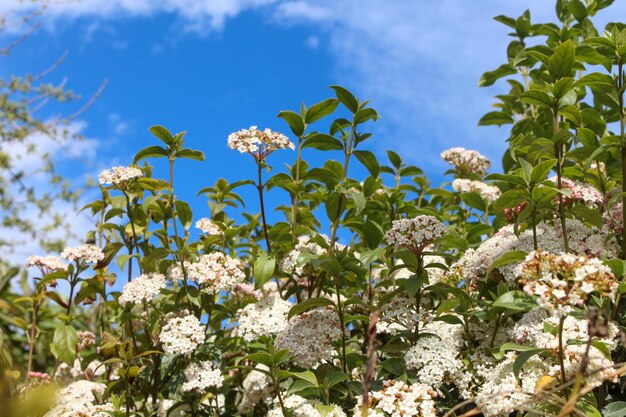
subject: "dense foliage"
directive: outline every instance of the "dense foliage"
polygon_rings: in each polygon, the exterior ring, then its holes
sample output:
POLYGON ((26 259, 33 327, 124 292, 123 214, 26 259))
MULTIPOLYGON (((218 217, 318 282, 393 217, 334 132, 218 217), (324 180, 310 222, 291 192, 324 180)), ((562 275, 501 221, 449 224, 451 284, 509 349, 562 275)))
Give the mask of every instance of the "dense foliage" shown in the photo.
POLYGON ((26 261, 36 279, 30 289, 5 288, 1 295, 13 308, 3 315, 0 363, 3 378, 0 408, 5 415, 88 416, 264 416, 357 416, 564 415, 622 416, 626 414, 624 349, 626 248, 626 116, 624 112, 626 24, 609 24, 600 35, 590 20, 597 11, 610 5, 612 0, 558 0, 556 9, 560 24, 533 24, 528 11, 518 18, 495 17, 513 30, 506 63, 481 78, 483 87, 505 77, 511 91, 498 96, 497 110, 482 117, 480 124, 511 125, 503 173, 488 173, 490 161, 476 151, 453 147, 440 155, 450 166, 448 183, 434 189, 422 171, 389 150, 384 161, 361 145, 374 137, 367 130, 379 113, 344 88, 333 85, 334 97, 297 111, 280 111, 293 136, 252 127, 232 134, 226 143, 247 163, 256 164, 258 177, 230 183, 221 178, 198 194, 206 196, 212 218, 195 218, 188 204, 174 193, 176 167, 187 159, 203 161, 204 153, 184 147, 184 133, 173 134, 159 125, 150 129, 158 144, 139 151, 129 167, 117 167, 100 173, 102 197, 83 208, 100 220, 84 246, 66 248, 59 257, 31 257, 26 261), (261 213, 247 213, 238 193, 242 187, 256 187, 261 213), (294 152, 294 163, 282 172, 270 171, 273 152, 294 152), (304 159, 314 151, 342 157, 314 167, 304 159), (166 158, 170 172, 160 179, 147 163, 154 158, 166 158), (264 195, 272 188, 282 190, 283 204, 267 208, 264 195), (353 178, 354 164, 363 165, 367 178, 353 178), (285 219, 269 224, 267 212, 281 212, 285 219), (328 121, 326 133, 314 130, 328 121))

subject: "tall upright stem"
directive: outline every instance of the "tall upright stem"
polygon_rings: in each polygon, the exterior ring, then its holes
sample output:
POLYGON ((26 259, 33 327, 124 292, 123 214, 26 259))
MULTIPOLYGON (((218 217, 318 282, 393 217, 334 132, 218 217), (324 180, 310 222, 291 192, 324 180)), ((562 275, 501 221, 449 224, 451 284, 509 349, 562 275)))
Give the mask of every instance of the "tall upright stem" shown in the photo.
POLYGON ((262 167, 261 160, 257 162, 258 179, 257 188, 259 195, 260 205, 262 220, 262 225, 264 233, 266 244, 267 251, 271 253, 271 245, 269 237, 265 212, 264 199, 263 193, 264 185, 262 181, 262 167))
MULTIPOLYGON (((133 243, 136 250, 137 256, 140 253, 138 243, 137 235, 134 224, 132 216, 132 211, 130 199, 129 195, 124 191, 123 192, 126 199, 127 213, 128 215, 132 233, 132 240, 131 244, 129 248, 129 255, 132 255, 132 249, 133 243)), ((128 282, 130 282, 132 278, 132 256, 129 260, 129 275, 128 282)), ((141 261, 138 258, 138 265, 141 275, 142 271, 141 261)))
MULTIPOLYGON (((559 192, 558 194, 559 216, 563 235, 564 247, 566 253, 569 253, 568 236, 566 226, 565 211, 563 199, 563 195, 559 192)), ((562 191, 562 174, 564 155, 564 145, 557 141, 555 148, 557 159, 556 169, 557 175, 557 188, 562 191)), ((556 136, 559 132, 559 125, 558 112, 555 108, 553 111, 553 131, 556 136)))
MULTIPOLYGON (((618 97, 620 132, 621 155, 622 169, 622 192, 626 193, 626 137, 625 133, 626 125, 626 119, 624 109, 624 93, 622 89, 624 86, 624 72, 622 59, 619 60, 618 67, 618 97)), ((623 194, 622 199, 622 214, 623 220, 622 229, 622 259, 626 259, 626 194, 623 194)))
POLYGON ((303 139, 299 136, 298 141, 297 155, 296 162, 296 171, 295 175, 296 191, 294 195, 293 194, 291 213, 292 239, 292 245, 295 247, 297 240, 296 232, 297 226, 297 215, 299 202, 300 188, 300 172, 301 152, 303 139))

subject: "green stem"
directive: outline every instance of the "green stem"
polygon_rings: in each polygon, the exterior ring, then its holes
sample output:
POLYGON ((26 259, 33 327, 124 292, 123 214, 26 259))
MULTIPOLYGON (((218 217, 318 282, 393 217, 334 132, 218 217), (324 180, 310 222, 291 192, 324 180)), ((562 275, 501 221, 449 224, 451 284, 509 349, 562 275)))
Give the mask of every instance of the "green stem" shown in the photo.
POLYGON ((564 361, 563 335, 563 331, 565 316, 560 316, 559 320, 558 335, 559 350, 558 355, 559 362, 561 375, 561 384, 566 384, 566 377, 564 361))
MULTIPOLYGON (((569 253, 568 235, 566 227, 565 210, 563 199, 563 195, 559 192, 558 195, 559 211, 559 215, 563 236, 565 253, 569 253)), ((557 175, 557 188, 562 191, 562 172, 564 159, 563 150, 564 145, 558 142, 555 146, 557 161, 556 169, 557 175)), ((553 123, 554 135, 558 134, 559 130, 558 110, 554 109, 553 112, 553 123)))
POLYGON ((346 344, 346 340, 344 319, 343 310, 340 295, 339 282, 339 278, 335 276, 335 287, 337 299, 337 307, 340 324, 341 336, 342 358, 342 369, 344 373, 347 373, 347 365, 346 344))
MULTIPOLYGON (((626 119, 624 111, 624 92, 620 90, 624 87, 624 73, 622 60, 620 59, 618 66, 618 85, 617 87, 619 92, 618 97, 620 132, 621 155, 622 169, 622 192, 626 193, 626 137, 625 133, 626 127, 626 119)), ((622 235, 622 259, 626 259, 626 194, 623 194, 622 199, 622 213, 623 221, 622 228, 623 226, 622 235)))
MULTIPOLYGON (((132 255, 132 244, 134 243, 137 255, 141 254, 139 249, 137 236, 134 224, 132 217, 132 212, 130 198, 128 194, 124 191, 123 191, 126 201, 127 212, 129 219, 131 227, 132 235, 132 239, 131 246, 129 249, 129 254, 132 255)), ((143 273, 141 263, 138 258, 138 266, 141 274, 143 273)), ((129 258, 129 272, 132 268, 132 258, 129 258)), ((129 273, 129 282, 130 282, 131 278, 129 273)))
POLYGON ((291 213, 292 237, 292 246, 296 246, 297 238, 296 234, 297 232, 297 209, 299 204, 300 184, 300 172, 301 152, 303 139, 299 136, 298 141, 297 149, 296 168, 295 179, 296 187, 296 191, 294 195, 293 194, 291 213))
POLYGON ((260 205, 262 220, 262 225, 264 233, 267 251, 271 253, 271 245, 267 225, 265 210, 263 193, 264 185, 262 182, 262 161, 257 161, 258 182, 256 187, 259 194, 260 205))

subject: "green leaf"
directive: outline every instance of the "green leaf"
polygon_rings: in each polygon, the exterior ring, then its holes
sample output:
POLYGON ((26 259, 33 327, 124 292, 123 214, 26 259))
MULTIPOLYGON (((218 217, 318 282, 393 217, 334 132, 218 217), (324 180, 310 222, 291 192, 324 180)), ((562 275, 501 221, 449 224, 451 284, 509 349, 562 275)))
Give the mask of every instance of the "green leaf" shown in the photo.
POLYGON ((401 359, 395 358, 390 358, 381 362, 380 364, 383 369, 393 375, 398 376, 402 375, 406 371, 404 363, 401 359))
POLYGON ((532 89, 525 92, 521 95, 519 100, 524 103, 541 107, 552 107, 554 103, 554 99, 545 92, 538 90, 532 90, 532 89))
POLYGON ((306 112, 304 118, 305 123, 308 124, 312 123, 334 112, 337 107, 339 103, 339 99, 331 98, 323 101, 319 103, 312 105, 306 112))
POLYGON ((506 76, 515 74, 517 73, 517 69, 511 65, 507 64, 503 64, 495 70, 486 72, 482 75, 478 83, 478 87, 484 87, 492 85, 499 79, 506 76))
POLYGON ((259 352, 255 353, 252 353, 247 355, 245 358, 255 363, 259 363, 265 365, 269 367, 272 367, 272 358, 268 353, 264 352, 259 352))
POLYGON ((329 87, 334 90, 337 97, 346 108, 353 113, 356 113, 358 110, 358 101, 351 92, 343 87, 336 85, 329 87))
POLYGON ((372 152, 364 150, 359 150, 353 152, 357 159, 366 167, 369 172, 373 177, 377 177, 380 171, 380 166, 375 155, 372 152))
POLYGON ((514 122, 513 117, 509 113, 502 111, 493 111, 495 112, 490 112, 486 114, 479 120, 478 124, 479 126, 496 125, 500 126, 506 124, 510 124, 514 122))
POLYGON ((62 324, 55 329, 51 346, 52 351, 55 356, 62 361, 71 366, 73 366, 76 355, 76 347, 78 339, 76 330, 71 326, 64 324, 62 324))
POLYGON ((304 134, 305 126, 303 119, 300 115, 292 111, 280 111, 277 116, 277 117, 281 118, 286 121, 294 135, 300 137, 304 134))
POLYGON ((175 202, 176 212, 181 223, 187 231, 191 225, 192 221, 192 212, 188 204, 180 199, 175 202))
POLYGON ((316 375, 311 371, 307 370, 308 371, 298 372, 289 372, 290 375, 294 377, 308 382, 313 387, 317 387, 318 383, 316 375))
POLYGON ((369 120, 372 120, 377 121, 379 118, 379 116, 375 109, 370 108, 366 108, 364 109, 360 109, 356 112, 355 117, 355 123, 360 124, 365 122, 369 120))
POLYGON ((559 45, 550 58, 548 64, 548 69, 551 76, 555 81, 561 78, 570 76, 571 73, 574 67, 575 59, 575 48, 571 40, 568 40, 559 45))
POLYGON ((325 203, 326 212, 329 219, 332 222, 336 221, 340 217, 342 213, 344 208, 343 199, 343 195, 337 192, 331 192, 328 196, 325 203))
POLYGON ((167 150, 159 146, 149 146, 139 151, 134 157, 133 164, 135 164, 141 160, 146 158, 163 157, 169 156, 167 150))
POLYGON ((366 201, 365 197, 362 192, 358 191, 349 191, 348 193, 353 201, 354 205, 354 214, 356 215, 360 215, 363 211, 364 210, 366 205, 366 201))
POLYGON ((380 244, 384 235, 384 232, 381 226, 376 222, 368 218, 363 228, 363 232, 364 238, 365 243, 368 248, 373 249, 377 248, 380 244))
POLYGON ((617 401, 607 404, 603 409, 601 414, 605 417, 626 417, 626 402, 622 401, 617 401))
POLYGON ((518 354, 514 362, 513 367, 513 372, 515 377, 519 379, 519 375, 525 363, 532 357, 542 353, 548 352, 551 350, 547 349, 536 348, 536 349, 527 350, 522 352, 518 354))
POLYGON ((150 126, 149 130, 154 136, 158 138, 162 141, 167 145, 170 146, 174 143, 174 139, 172 135, 169 131, 169 130, 162 126, 158 125, 155 125, 151 127, 150 126))
POLYGON ((204 161, 205 157, 204 153, 200 151, 196 150, 188 149, 182 149, 176 153, 176 157, 181 158, 191 159, 200 161, 204 161))
POLYGON ((265 251, 261 251, 258 255, 254 263, 254 271, 255 283, 257 288, 261 288, 272 276, 274 272, 276 264, 276 260, 272 257, 265 251))
POLYGON ((288 314, 288 319, 296 315, 298 315, 315 308, 324 306, 335 305, 332 301, 326 298, 311 298, 293 306, 290 310, 288 314))
POLYGON ((493 302, 492 307, 496 307, 514 311, 519 312, 529 311, 538 306, 537 305, 534 299, 523 291, 516 290, 504 293, 493 302))
POLYGON ((319 134, 319 133, 310 137, 305 140, 302 146, 304 148, 314 148, 320 150, 326 151, 331 150, 343 150, 343 144, 339 140, 332 136, 327 134, 319 134))
POLYGON ((542 181, 546 178, 548 174, 553 168, 556 165, 557 161, 556 159, 548 159, 550 160, 543 161, 536 165, 532 170, 531 177, 531 181, 536 184, 542 181))
POLYGON ((605 90, 610 90, 614 89, 614 80, 610 75, 597 72, 593 72, 585 75, 576 81, 575 86, 588 86, 592 88, 599 88, 605 90))
POLYGON ((395 152, 391 150, 388 150, 387 153, 389 159, 393 166, 398 170, 402 165, 402 160, 400 156, 395 152))

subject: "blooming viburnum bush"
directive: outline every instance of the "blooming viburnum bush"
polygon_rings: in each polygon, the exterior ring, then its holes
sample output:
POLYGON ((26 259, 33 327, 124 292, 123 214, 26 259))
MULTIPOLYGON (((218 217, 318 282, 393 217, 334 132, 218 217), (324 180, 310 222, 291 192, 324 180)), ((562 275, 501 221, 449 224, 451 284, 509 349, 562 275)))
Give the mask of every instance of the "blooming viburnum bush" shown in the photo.
POLYGON ((4 285, 0 307, 0 409, 16 416, 337 416, 362 416, 561 415, 623 415, 626 352, 624 348, 626 248, 625 218, 626 112, 624 108, 626 27, 610 23, 599 36, 590 19, 612 1, 562 0, 556 8, 561 25, 532 23, 529 15, 495 18, 513 30, 506 63, 481 77, 483 87, 509 76, 510 93, 498 95, 497 110, 483 116, 480 125, 512 125, 501 173, 487 173, 492 163, 478 152, 457 147, 440 154, 452 167, 443 186, 434 189, 422 171, 389 150, 387 163, 363 147, 378 113, 343 87, 333 86, 335 96, 296 112, 280 111, 290 135, 252 127, 236 132, 223 140, 258 170, 254 180, 240 179, 232 184, 222 178, 200 191, 210 206, 210 217, 197 216, 175 189, 174 172, 185 159, 203 161, 204 153, 184 147, 184 133, 173 134, 159 125, 149 129, 159 142, 140 151, 128 165, 100 173, 100 197, 83 208, 99 221, 84 245, 65 249, 61 254, 35 254, 24 261, 33 278, 31 288, 4 285), (269 171, 274 152, 292 155, 293 163, 282 172, 269 171), (252 189, 261 213, 246 213, 240 189, 252 189), (170 173, 163 178, 147 163, 153 158, 166 158, 170 173), (305 161, 314 152, 329 152, 319 167, 305 161), (335 115, 326 132, 316 122, 335 115), (264 198, 272 190, 271 206, 264 198))

